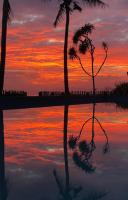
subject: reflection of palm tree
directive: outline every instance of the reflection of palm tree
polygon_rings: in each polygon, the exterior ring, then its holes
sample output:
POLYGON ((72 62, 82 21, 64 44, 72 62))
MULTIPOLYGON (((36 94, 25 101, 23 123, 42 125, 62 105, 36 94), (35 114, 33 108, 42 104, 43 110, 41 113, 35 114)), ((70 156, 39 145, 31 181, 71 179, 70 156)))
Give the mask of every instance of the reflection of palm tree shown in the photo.
POLYGON ((3 3, 3 10, 2 25, 1 43, 1 57, 0 72, 0 93, 1 95, 3 90, 4 84, 4 77, 5 69, 6 53, 6 47, 7 31, 7 25, 8 21, 10 18, 11 9, 10 5, 9 0, 4 0, 3 3))
POLYGON ((68 192, 69 188, 69 175, 68 160, 68 154, 67 143, 67 139, 68 125, 68 106, 65 106, 64 111, 64 136, 63 140, 64 142, 64 155, 65 167, 66 181, 66 192, 68 192))
POLYGON ((7 196, 6 180, 5 179, 5 171, 4 156, 4 130, 3 115, 3 111, 0 111, 0 200, 6 200, 7 196))
POLYGON ((85 171, 85 172, 90 173, 94 172, 95 171, 95 167, 93 167, 91 159, 94 152, 96 148, 95 141, 95 120, 98 123, 101 129, 105 136, 106 140, 105 144, 103 148, 103 152, 104 154, 108 152, 109 148, 108 136, 107 135, 100 122, 95 115, 95 106, 96 104, 94 102, 93 107, 93 112, 92 117, 85 121, 84 124, 83 124, 79 134, 78 137, 70 136, 69 141, 69 146, 73 151, 73 159, 76 165, 85 171), (88 142, 85 140, 80 141, 80 138, 82 133, 85 126, 92 118, 92 135, 91 140, 92 141, 88 142))
POLYGON ((95 117, 95 118, 99 125, 102 131, 103 132, 106 139, 106 140, 105 144, 103 148, 103 152, 104 154, 108 152, 109 150, 109 143, 108 136, 106 132, 102 126, 99 120, 95 117))
POLYGON ((70 184, 69 168, 68 159, 68 150, 67 139, 68 119, 68 108, 67 104, 64 108, 64 132, 63 141, 64 153, 64 157, 65 173, 65 186, 63 186, 60 180, 56 170, 53 171, 54 175, 57 185, 58 186, 61 197, 64 200, 71 200, 75 199, 81 190, 83 188, 79 187, 71 187, 70 184))
POLYGON ((91 194, 89 192, 88 197, 84 198, 80 197, 77 196, 81 194, 79 193, 84 190, 82 188, 81 186, 73 187, 70 184, 69 166, 68 157, 68 149, 67 140, 67 136, 68 130, 67 132, 68 126, 68 106, 65 106, 64 111, 64 133, 63 138, 64 156, 65 174, 65 185, 63 185, 61 181, 56 170, 53 171, 54 176, 57 184, 58 190, 59 188, 60 198, 62 200, 71 200, 76 199, 85 200, 95 200, 102 199, 106 194, 106 192, 98 192, 92 191, 91 194))
MULTIPOLYGON (((66 16, 65 32, 64 49, 64 79, 65 93, 67 94, 69 93, 68 76, 68 66, 67 59, 68 43, 69 28, 70 22, 70 14, 72 14, 75 10, 80 11, 82 10, 78 3, 78 1, 74 0, 61 0, 61 2, 58 14, 57 15, 56 19, 54 23, 54 24, 56 27, 62 17, 64 13, 66 16)), ((87 5, 92 6, 99 6, 103 7, 105 4, 100 0, 83 0, 87 5)))

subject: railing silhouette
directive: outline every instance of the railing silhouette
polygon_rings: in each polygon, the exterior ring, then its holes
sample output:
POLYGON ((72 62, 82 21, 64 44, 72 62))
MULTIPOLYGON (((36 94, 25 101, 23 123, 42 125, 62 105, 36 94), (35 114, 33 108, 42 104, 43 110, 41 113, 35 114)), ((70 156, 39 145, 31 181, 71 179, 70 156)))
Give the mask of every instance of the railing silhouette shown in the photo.
MULTIPOLYGON (((121 93, 116 90, 102 90, 100 91, 96 91, 95 93, 95 97, 104 97, 102 98, 108 97, 112 98, 115 97, 119 97, 126 96, 124 97, 128 96, 128 93, 127 92, 121 93)), ((38 96, 41 97, 59 97, 68 96, 62 91, 40 91, 39 93, 38 91, 38 96)), ((77 90, 79 91, 72 91, 67 95, 71 97, 77 96, 80 97, 94 97, 93 94, 93 92, 91 91, 77 90)), ((19 96, 23 97, 21 96, 27 97, 28 95, 26 91, 21 91, 11 90, 7 90, 9 91, 4 90, 2 93, 2 96, 19 96)))
MULTIPOLYGON (((61 91, 41 91, 37 94, 41 97, 48 96, 65 96, 65 93, 61 91)), ((93 95, 94 94, 90 91, 91 92, 85 91, 79 90, 81 91, 72 91, 67 95, 70 96, 81 96, 92 97, 93 95)), ((112 91, 97 91, 96 94, 96 96, 111 96, 113 94, 112 91)))
POLYGON ((2 96, 22 96, 26 97, 27 96, 27 92, 23 91, 18 91, 12 90, 6 91, 6 90, 2 92, 2 96))

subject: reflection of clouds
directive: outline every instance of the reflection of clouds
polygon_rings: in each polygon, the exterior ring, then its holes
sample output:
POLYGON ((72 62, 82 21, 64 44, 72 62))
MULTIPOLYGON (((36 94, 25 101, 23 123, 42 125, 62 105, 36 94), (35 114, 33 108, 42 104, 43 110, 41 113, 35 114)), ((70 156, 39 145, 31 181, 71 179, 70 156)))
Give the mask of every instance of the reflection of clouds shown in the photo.
MULTIPOLYGON (((8 119, 7 117, 5 121, 18 121, 18 119, 16 118, 8 117, 8 119)), ((25 116, 24 121, 29 120, 35 119, 31 117, 28 118, 26 117, 25 116)), ((20 119, 19 120, 20 122, 20 119)))
POLYGON ((128 162, 128 148, 126 148, 122 149, 124 148, 120 149, 118 153, 119 153, 122 158, 122 160, 128 162))
POLYGON ((41 174, 40 173, 38 174, 36 173, 35 175, 34 171, 27 169, 29 170, 19 167, 20 168, 11 166, 10 167, 8 171, 10 173, 18 173, 21 177, 22 175, 22 179, 24 176, 24 178, 28 179, 39 178, 37 179, 41 178, 41 174))
MULTIPOLYGON (((64 166, 62 145, 63 147, 63 107, 53 107, 51 108, 46 108, 6 111, 4 113, 5 124, 6 162, 6 170, 10 185, 9 196, 10 200, 32 200, 39 199, 52 200, 56 199, 58 192, 52 174, 53 169, 58 168, 60 177, 64 176, 63 172, 64 166), (39 193, 41 197, 37 198, 39 193)), ((107 127, 107 131, 111 130, 109 136, 109 141, 111 146, 111 150, 109 154, 103 157, 101 150, 104 140, 102 133, 100 136, 100 130, 96 128, 97 134, 95 139, 97 143, 96 154, 94 161, 97 169, 93 175, 86 176, 82 171, 75 167, 69 151, 69 162, 71 182, 85 187, 84 196, 94 188, 100 191, 105 188, 109 189, 105 200, 111 200, 115 199, 118 200, 127 199, 127 187, 128 183, 127 176, 128 175, 127 170, 128 152, 127 143, 127 124, 119 124, 116 122, 127 120, 127 111, 118 110, 114 105, 97 104, 97 117, 102 120, 103 126, 107 127)), ((73 134, 78 134, 82 122, 92 114, 91 105, 82 105, 78 106, 69 106, 69 126, 68 133, 73 134)), ((88 137, 88 132, 83 133, 83 137, 88 137)), ((91 129, 91 124, 89 123, 87 128, 91 129)))

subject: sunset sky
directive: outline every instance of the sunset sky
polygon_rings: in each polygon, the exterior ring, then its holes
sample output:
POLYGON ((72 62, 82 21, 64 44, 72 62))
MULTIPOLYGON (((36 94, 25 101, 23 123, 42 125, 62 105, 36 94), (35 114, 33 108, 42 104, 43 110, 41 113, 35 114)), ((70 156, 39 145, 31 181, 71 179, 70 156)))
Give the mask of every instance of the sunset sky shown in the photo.
MULTIPOLYGON (((8 28, 7 53, 7 58, 5 82, 5 88, 8 89, 27 90, 31 94, 35 94, 40 90, 63 90, 63 49, 64 27, 65 17, 60 23, 57 28, 54 28, 53 23, 56 16, 59 4, 57 0, 54 0, 48 3, 44 3, 40 0, 10 0, 13 13, 8 28)), ((96 29, 91 37, 94 39, 97 49, 96 50, 96 70, 103 58, 103 51, 101 47, 101 42, 106 41, 109 46, 109 57, 101 73, 96 82, 97 88, 112 88, 114 84, 124 80, 128 80, 126 72, 128 71, 128 0, 104 0, 109 6, 104 9, 91 9, 84 6, 81 14, 76 12, 71 17, 70 27, 69 48, 72 44, 72 37, 75 30, 86 23, 93 23, 96 29)), ((91 89, 91 79, 85 75, 76 61, 69 61, 69 71, 70 89, 91 89)), ((88 57, 87 57, 85 66, 88 71, 90 70, 88 57)), ((0 1, 0 17, 1 19, 2 3, 3 1, 0 1)))

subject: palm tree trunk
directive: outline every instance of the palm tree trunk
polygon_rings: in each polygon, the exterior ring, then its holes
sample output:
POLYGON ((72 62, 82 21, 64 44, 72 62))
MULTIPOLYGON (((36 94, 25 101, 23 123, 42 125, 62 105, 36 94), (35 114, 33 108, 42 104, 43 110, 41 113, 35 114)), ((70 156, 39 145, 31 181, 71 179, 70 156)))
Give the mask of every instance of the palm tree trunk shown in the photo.
POLYGON ((94 141, 94 130, 95 118, 95 103, 93 103, 93 109, 92 122, 92 141, 94 141))
POLYGON ((64 156, 65 170, 66 179, 65 183, 66 185, 65 190, 66 188, 66 193, 68 196, 69 186, 69 175, 68 160, 68 154, 67 139, 67 134, 68 130, 67 132, 68 126, 68 105, 65 105, 64 110, 64 139, 63 137, 64 141, 63 140, 64 144, 63 142, 64 146, 64 156))
POLYGON ((93 89, 93 96, 95 99, 95 89, 96 91, 95 86, 95 82, 94 69, 94 57, 93 53, 94 55, 93 49, 91 53, 92 67, 92 75, 93 89))
POLYGON ((66 8, 66 20, 65 29, 65 33, 64 48, 64 82, 65 94, 67 95, 69 94, 69 90, 68 77, 68 54, 67 56, 68 52, 68 42, 69 28, 69 21, 70 19, 69 8, 66 8))
POLYGON ((92 76, 93 86, 93 95, 95 98, 95 78, 96 77, 92 76))
POLYGON ((3 11, 2 24, 2 28, 1 43, 1 57, 0 72, 0 95, 2 95, 2 93, 4 85, 4 77, 5 69, 6 53, 6 46, 7 30, 8 14, 8 0, 4 0, 3 5, 3 11))
POLYGON ((95 136, 95 105, 97 104, 93 103, 93 108, 92 121, 92 137, 91 141, 92 151, 94 150, 95 146, 95 138, 94 140, 95 136))

